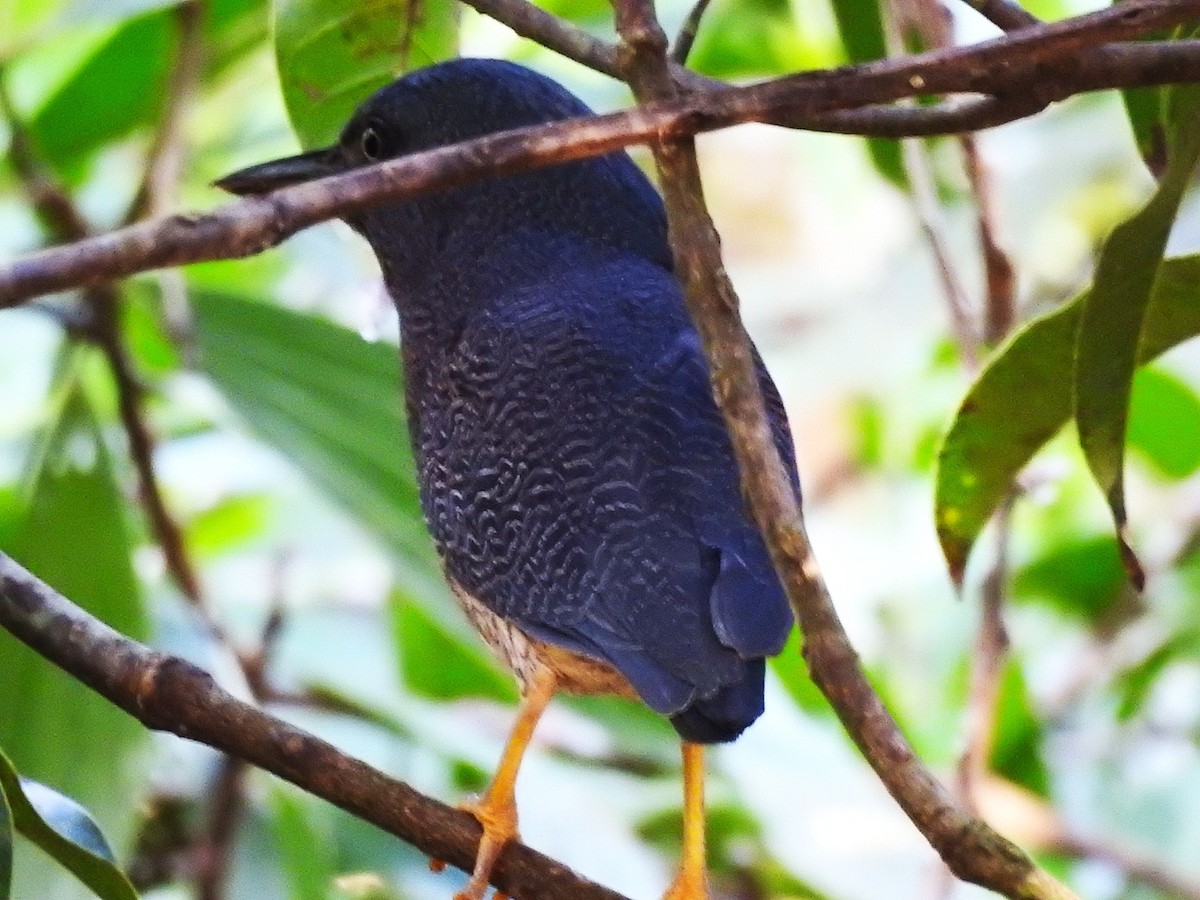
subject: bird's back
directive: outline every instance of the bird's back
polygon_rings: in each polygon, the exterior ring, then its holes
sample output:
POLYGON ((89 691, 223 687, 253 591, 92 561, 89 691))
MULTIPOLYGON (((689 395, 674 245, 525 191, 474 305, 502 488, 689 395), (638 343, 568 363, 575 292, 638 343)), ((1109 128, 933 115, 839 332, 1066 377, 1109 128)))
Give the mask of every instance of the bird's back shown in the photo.
MULTIPOLYGON (((606 661, 616 668, 651 707, 671 717, 685 737, 698 741, 729 740, 762 711, 763 658, 779 651, 792 621, 781 589, 742 501, 731 446, 711 395, 700 346, 672 274, 655 263, 560 236, 544 235, 538 240, 556 245, 531 279, 510 281, 469 317, 453 344, 408 372, 409 400, 426 514, 450 576, 458 588, 536 640, 606 661)), ((776 402, 779 445, 790 460, 792 447, 776 402)), ((763 371, 763 386, 778 399, 763 371)))

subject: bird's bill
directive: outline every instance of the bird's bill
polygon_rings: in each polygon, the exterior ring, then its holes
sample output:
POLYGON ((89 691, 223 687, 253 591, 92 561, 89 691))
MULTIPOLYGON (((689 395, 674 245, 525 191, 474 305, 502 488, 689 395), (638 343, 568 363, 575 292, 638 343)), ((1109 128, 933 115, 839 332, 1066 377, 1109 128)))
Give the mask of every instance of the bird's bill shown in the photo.
POLYGON ((335 174, 341 170, 333 164, 331 149, 321 149, 252 166, 229 174, 214 182, 215 186, 231 193, 243 196, 265 194, 280 188, 335 174))

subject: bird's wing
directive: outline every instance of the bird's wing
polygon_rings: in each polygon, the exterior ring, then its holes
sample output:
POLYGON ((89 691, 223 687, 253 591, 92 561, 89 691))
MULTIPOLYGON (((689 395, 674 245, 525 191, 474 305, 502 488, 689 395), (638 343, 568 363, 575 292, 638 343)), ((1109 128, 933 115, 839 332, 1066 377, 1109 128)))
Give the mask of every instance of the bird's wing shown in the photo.
MULTIPOLYGON (((732 448, 712 396, 699 340, 687 319, 674 277, 657 267, 634 272, 626 265, 545 279, 534 296, 512 296, 495 316, 464 331, 452 368, 457 380, 432 417, 423 419, 423 458, 437 460, 440 470, 427 472, 426 511, 451 576, 488 607, 541 639, 609 660, 628 678, 650 706, 669 715, 744 682, 746 694, 730 695, 729 704, 761 704, 761 659, 782 649, 792 618, 764 546, 743 504, 732 448), (603 289, 619 295, 588 304, 588 293, 603 289)), ((793 450, 778 395, 760 363, 760 382, 767 396, 777 445, 794 471, 793 450)), ((758 713, 738 712, 748 722, 758 713)))

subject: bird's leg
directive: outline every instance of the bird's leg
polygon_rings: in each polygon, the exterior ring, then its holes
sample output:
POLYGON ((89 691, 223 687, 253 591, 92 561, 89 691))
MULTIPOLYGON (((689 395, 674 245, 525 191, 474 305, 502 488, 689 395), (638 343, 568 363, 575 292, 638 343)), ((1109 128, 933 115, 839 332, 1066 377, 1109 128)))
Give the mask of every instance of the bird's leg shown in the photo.
POLYGON ((679 871, 664 896, 663 900, 708 900, 705 841, 704 772, 703 745, 684 742, 682 746, 684 786, 683 848, 679 871))
POLYGON ((537 723, 555 691, 558 680, 551 670, 539 667, 532 679, 526 686, 516 719, 494 778, 480 801, 462 806, 478 820, 483 829, 473 872, 465 890, 456 896, 456 900, 481 900, 488 887, 491 872, 506 844, 511 840, 518 838, 515 784, 520 765, 537 723))

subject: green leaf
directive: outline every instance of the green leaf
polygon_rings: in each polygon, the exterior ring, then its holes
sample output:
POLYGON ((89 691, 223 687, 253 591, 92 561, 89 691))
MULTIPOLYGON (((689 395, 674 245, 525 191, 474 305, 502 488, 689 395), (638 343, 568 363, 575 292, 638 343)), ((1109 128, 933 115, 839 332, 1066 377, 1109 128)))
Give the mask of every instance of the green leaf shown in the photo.
MULTIPOLYGON (((971 547, 1017 476, 1038 449, 1069 420, 1072 410, 1071 384, 1075 338, 1085 294, 1028 323, 999 348, 967 393, 941 446, 936 477, 935 521, 941 546, 955 581, 960 582, 971 547)), ((1158 271, 1143 323, 1139 360, 1145 362, 1200 332, 1200 255, 1166 260, 1158 271)))
POLYGON ((150 123, 158 116, 163 100, 165 82, 172 56, 172 35, 168 12, 158 12, 134 19, 118 28, 55 94, 35 114, 30 123, 39 153, 56 168, 69 173, 91 153, 103 145, 125 135, 138 126, 150 123))
POLYGON ((715 0, 707 12, 689 60, 690 64, 699 71, 720 78, 781 73, 801 68, 806 54, 790 0, 715 0))
POLYGON ((276 60, 285 103, 293 127, 305 149, 329 145, 334 141, 360 102, 407 70, 451 58, 457 50, 457 12, 451 0, 361 0, 352 4, 339 0, 274 0, 273 9, 276 60))
POLYGON ((266 304, 209 291, 193 295, 201 364, 253 431, 287 455, 319 486, 392 546, 427 570, 436 567, 422 519, 414 464, 401 413, 401 382, 397 348, 385 343, 369 343, 355 333, 332 323, 266 304))
MULTIPOLYGON (((91 352, 77 352, 64 364, 58 385, 58 414, 42 441, 27 482, 27 499, 13 526, 5 529, 4 550, 56 589, 112 627, 138 640, 149 630, 132 564, 130 543, 123 515, 126 502, 117 484, 93 412, 74 375, 80 361, 91 352)), ((131 832, 137 813, 130 801, 146 776, 131 760, 147 737, 144 729, 135 721, 5 633, 0 633, 0 709, 12 712, 0 717, 0 742, 25 775, 53 785, 79 800, 96 815, 105 832, 122 844, 131 832)), ((59 877, 42 866, 34 869, 17 862, 17 896, 59 896, 47 879, 59 877)))
POLYGON ((400 666, 406 685, 416 694, 436 700, 445 701, 468 697, 484 697, 506 702, 515 702, 518 696, 512 677, 501 670, 480 645, 478 638, 450 631, 433 618, 424 607, 397 593, 391 601, 393 627, 400 654, 400 666))
POLYGON ((1097 626, 1121 598, 1126 587, 1120 556, 1108 535, 1092 535, 1052 548, 1018 571, 1014 580, 1014 592, 1019 596, 1033 595, 1047 602, 1061 613, 1097 626))
POLYGON ((9 900, 11 895, 14 830, 14 826, 11 808, 4 791, 0 788, 0 900, 9 900))
POLYGON ((1124 89, 1121 93, 1127 116, 1140 154, 1150 170, 1156 177, 1162 174, 1166 164, 1166 138, 1162 115, 1163 96, 1166 89, 1158 87, 1124 89))
POLYGON ((1200 154, 1200 85, 1170 87, 1166 96, 1167 164, 1159 187, 1146 206, 1114 230, 1101 251, 1092 290, 1082 303, 1074 369, 1075 411, 1080 443, 1094 478, 1109 502, 1129 575, 1139 587, 1143 576, 1126 539, 1123 476, 1126 430, 1133 374, 1138 358, 1139 341, 1154 282, 1170 230, 1200 154))
MULTIPOLYGON (((832 0, 832 6, 848 61, 856 64, 882 59, 887 56, 886 38, 879 0, 832 0)), ((873 163, 881 175, 903 190, 909 190, 908 178, 903 164, 900 142, 894 139, 866 138, 867 147, 873 163)))
POLYGON ((83 806, 43 785, 19 777, 10 760, 0 751, 0 791, 9 804, 17 830, 59 863, 103 900, 136 900, 137 895, 126 876, 114 864, 111 851, 97 824, 83 806))
POLYGON ((292 900, 327 900, 335 872, 328 848, 310 822, 303 800, 291 791, 279 785, 272 785, 270 801, 273 812, 273 827, 275 838, 289 886, 289 894, 292 900))
POLYGON ((1200 469, 1200 399, 1187 383, 1158 368, 1148 367, 1137 372, 1134 378, 1128 433, 1128 444, 1148 461, 1160 474, 1172 479, 1184 479, 1200 469))
POLYGON ((47 0, 0 0, 0 62, 10 59, 26 47, 46 37, 50 26, 55 20, 63 1, 51 2, 47 0))

